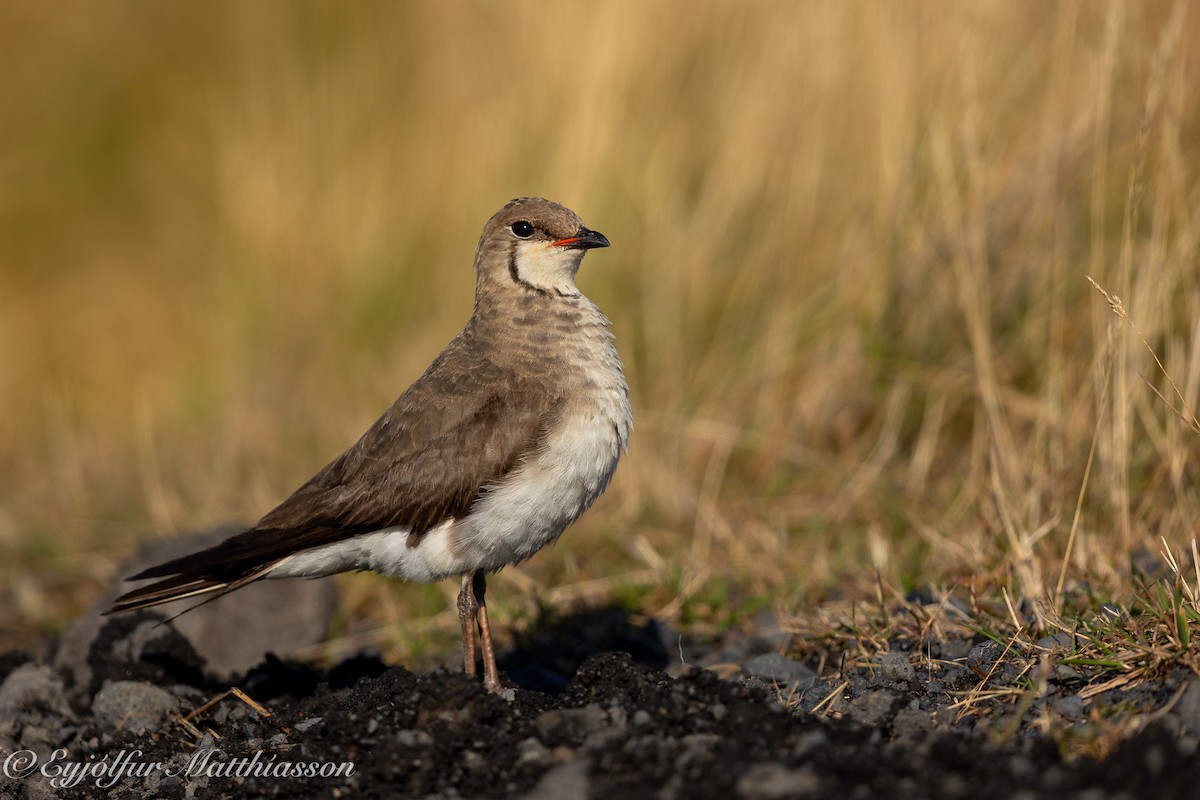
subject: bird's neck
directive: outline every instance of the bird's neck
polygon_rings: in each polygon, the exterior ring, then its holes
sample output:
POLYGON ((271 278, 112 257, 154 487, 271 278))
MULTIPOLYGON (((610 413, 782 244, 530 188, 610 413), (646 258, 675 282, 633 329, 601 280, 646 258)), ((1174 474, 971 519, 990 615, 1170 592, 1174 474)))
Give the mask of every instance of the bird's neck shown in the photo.
POLYGON ((477 293, 474 311, 468 326, 472 333, 496 340, 525 340, 548 343, 557 338, 593 337, 611 338, 611 322, 587 297, 581 294, 564 297, 538 292, 520 287, 497 296, 484 292, 477 293))

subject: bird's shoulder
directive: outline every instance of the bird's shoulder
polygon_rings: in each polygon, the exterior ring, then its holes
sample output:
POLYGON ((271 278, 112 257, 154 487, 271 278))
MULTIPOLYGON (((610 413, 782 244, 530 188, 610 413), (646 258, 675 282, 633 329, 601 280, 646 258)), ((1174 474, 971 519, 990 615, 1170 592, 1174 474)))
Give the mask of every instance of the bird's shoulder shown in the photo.
POLYGON ((296 528, 316 524, 365 528, 401 525, 420 530, 465 513, 481 489, 502 479, 538 447, 566 401, 561 392, 539 374, 522 374, 460 335, 357 441, 258 522, 258 528, 296 528))

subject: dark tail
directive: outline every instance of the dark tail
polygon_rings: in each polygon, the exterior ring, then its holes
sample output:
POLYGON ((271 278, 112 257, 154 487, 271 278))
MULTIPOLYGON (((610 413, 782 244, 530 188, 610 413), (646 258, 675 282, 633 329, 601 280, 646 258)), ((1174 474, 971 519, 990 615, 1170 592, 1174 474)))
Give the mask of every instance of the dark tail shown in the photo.
POLYGON ((166 576, 148 585, 137 588, 116 598, 111 608, 102 613, 107 615, 155 606, 186 598, 211 595, 193 608, 231 592, 261 577, 279 563, 279 559, 268 562, 250 565, 243 564, 231 565, 223 569, 195 566, 197 558, 208 555, 208 550, 144 570, 128 580, 138 580, 166 576))
POLYGON ((105 615, 150 607, 189 597, 199 596, 223 590, 228 591, 229 584, 210 577, 193 577, 185 574, 170 577, 133 590, 116 598, 111 608, 104 612, 105 615))

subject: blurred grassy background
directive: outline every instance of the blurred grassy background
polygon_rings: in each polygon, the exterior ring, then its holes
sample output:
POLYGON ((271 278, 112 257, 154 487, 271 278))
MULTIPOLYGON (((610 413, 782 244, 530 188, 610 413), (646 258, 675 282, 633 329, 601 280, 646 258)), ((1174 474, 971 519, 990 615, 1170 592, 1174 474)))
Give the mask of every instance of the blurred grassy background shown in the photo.
MULTIPOLYGON (((1120 592, 1136 552, 1194 536, 1197 439, 1146 383, 1177 401, 1145 348, 1086 281, 1087 274, 1118 296, 1193 408, 1200 388, 1200 93, 1200 10, 1184 2, 685 3, 616 1, 581 4, 110 3, 0 6, 0 590, 0 646, 26 643, 82 612, 139 540, 259 515, 357 437, 457 331, 471 310, 473 246, 485 219, 511 196, 540 194, 570 205, 615 245, 586 259, 579 284, 612 317, 632 388, 637 423, 631 450, 607 496, 552 551, 497 579, 497 602, 516 605, 539 588, 635 599, 646 611, 703 626, 765 601, 793 609, 877 575, 901 588, 991 576, 1025 597, 1053 592, 1095 436, 1095 455, 1069 560, 1068 581, 1120 592)), ((423 590, 363 576, 346 578, 348 615, 383 622, 439 612, 454 586, 423 590)))

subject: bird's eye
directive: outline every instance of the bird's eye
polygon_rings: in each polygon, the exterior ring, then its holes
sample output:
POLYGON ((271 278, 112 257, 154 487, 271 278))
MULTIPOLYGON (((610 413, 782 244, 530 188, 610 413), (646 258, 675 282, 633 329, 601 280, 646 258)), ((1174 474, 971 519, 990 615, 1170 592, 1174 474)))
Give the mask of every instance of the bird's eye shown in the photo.
POLYGON ((521 220, 512 224, 511 228, 514 234, 520 238, 528 238, 534 233, 534 227, 527 221, 521 220))

